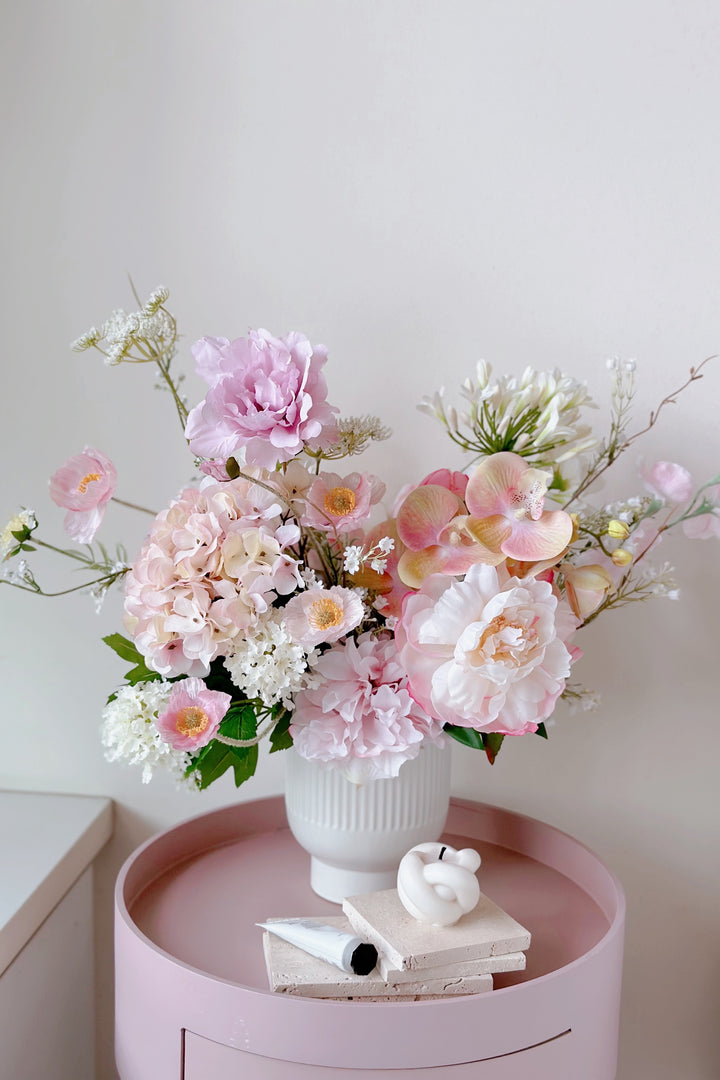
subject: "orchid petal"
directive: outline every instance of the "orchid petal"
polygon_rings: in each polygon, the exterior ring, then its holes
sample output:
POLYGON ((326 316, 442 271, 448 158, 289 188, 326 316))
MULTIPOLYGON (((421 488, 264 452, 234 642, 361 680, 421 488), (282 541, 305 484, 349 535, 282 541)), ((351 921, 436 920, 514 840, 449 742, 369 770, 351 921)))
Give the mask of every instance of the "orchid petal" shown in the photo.
POLYGON ((510 537, 502 543, 502 550, 506 556, 522 561, 536 561, 560 556, 570 542, 573 531, 572 517, 563 511, 554 511, 542 514, 538 521, 526 520, 516 522, 510 537))
POLYGON ((446 488, 436 485, 428 484, 417 488, 409 493, 399 511, 397 518, 397 526, 399 537, 407 547, 414 551, 418 551, 436 544, 440 532, 463 507, 459 498, 446 488))
POLYGON ((468 509, 471 515, 482 518, 498 514, 506 514, 509 508, 508 493, 520 484, 522 477, 529 467, 526 461, 520 456, 511 452, 504 451, 489 456, 481 461, 468 481, 465 497, 468 509))

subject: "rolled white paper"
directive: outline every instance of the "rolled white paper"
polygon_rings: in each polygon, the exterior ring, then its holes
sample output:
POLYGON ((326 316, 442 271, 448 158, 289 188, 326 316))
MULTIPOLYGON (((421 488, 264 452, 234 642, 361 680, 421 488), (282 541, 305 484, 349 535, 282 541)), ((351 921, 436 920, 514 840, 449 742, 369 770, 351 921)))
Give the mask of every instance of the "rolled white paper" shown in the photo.
POLYGON ((475 908, 480 898, 480 889, 476 874, 481 862, 481 856, 473 849, 467 848, 459 851, 450 846, 436 842, 417 845, 405 854, 399 865, 397 879, 397 889, 400 900, 410 915, 422 922, 439 926, 450 926, 475 908))
POLYGON ((352 935, 315 920, 299 918, 271 920, 257 925, 310 954, 335 966, 348 973, 359 975, 369 974, 376 966, 378 953, 376 947, 357 936, 352 935))

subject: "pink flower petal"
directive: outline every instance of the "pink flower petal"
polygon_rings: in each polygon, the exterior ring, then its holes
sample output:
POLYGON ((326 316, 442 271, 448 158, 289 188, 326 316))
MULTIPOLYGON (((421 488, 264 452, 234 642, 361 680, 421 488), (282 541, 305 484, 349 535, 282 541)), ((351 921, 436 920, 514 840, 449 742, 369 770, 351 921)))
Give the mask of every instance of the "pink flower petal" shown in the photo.
POLYGON ((402 541, 408 548, 417 551, 435 544, 441 531, 464 508, 460 499, 446 488, 438 485, 428 484, 419 487, 410 492, 399 511, 397 518, 398 533, 402 541))

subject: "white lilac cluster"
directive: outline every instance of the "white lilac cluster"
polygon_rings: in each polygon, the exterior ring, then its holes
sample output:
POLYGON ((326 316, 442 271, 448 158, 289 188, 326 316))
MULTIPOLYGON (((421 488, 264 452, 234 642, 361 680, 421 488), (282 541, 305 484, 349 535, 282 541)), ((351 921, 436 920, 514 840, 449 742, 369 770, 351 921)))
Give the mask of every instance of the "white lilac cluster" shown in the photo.
POLYGON ((155 724, 158 715, 167 705, 172 687, 170 682, 158 680, 120 687, 114 699, 107 704, 102 714, 101 742, 105 748, 105 758, 111 762, 122 760, 130 764, 142 764, 142 783, 148 783, 152 778, 154 770, 158 769, 170 771, 179 780, 184 780, 184 774, 191 762, 191 756, 184 751, 175 749, 163 739, 155 724))
POLYGON ((343 558, 343 565, 345 572, 352 575, 359 573, 364 565, 369 566, 375 573, 382 574, 386 571, 388 556, 395 546, 395 540, 387 536, 382 538, 365 552, 363 545, 349 545, 345 548, 343 558))
POLYGON ((8 522, 0 533, 0 559, 6 559, 18 545, 18 540, 15 534, 32 532, 38 525, 37 516, 33 510, 25 508, 12 518, 8 522))
POLYGON ((267 708, 281 702, 289 710, 294 709, 294 697, 300 690, 313 684, 313 678, 307 672, 314 665, 319 655, 314 648, 308 652, 299 644, 294 642, 283 623, 281 610, 271 609, 267 614, 259 619, 256 625, 235 640, 233 651, 223 660, 233 682, 250 699, 260 699, 267 708))
POLYGON ((596 443, 591 427, 581 421, 581 408, 595 406, 584 384, 556 369, 551 372, 538 372, 528 366, 520 377, 505 375, 493 378, 491 365, 481 360, 477 366, 476 379, 468 378, 461 389, 467 407, 461 412, 446 404, 443 389, 420 402, 420 410, 437 418, 446 428, 452 439, 466 450, 482 454, 511 450, 536 464, 558 465, 591 449, 596 443))
POLYGON ((72 350, 79 352, 105 344, 103 351, 107 364, 114 365, 129 360, 140 362, 154 358, 153 352, 164 353, 174 346, 177 331, 174 318, 162 307, 170 294, 165 287, 159 287, 150 294, 147 301, 138 312, 128 313, 122 309, 116 309, 100 328, 92 327, 72 343, 72 350))

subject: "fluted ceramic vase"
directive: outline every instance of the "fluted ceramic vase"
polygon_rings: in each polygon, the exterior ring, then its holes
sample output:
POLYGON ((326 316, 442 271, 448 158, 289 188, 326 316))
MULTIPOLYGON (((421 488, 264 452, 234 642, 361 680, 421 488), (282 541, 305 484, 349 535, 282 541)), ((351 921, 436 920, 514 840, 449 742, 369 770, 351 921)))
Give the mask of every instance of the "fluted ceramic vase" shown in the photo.
POLYGON ((430 745, 422 746, 417 758, 402 765, 398 778, 376 780, 360 785, 349 782, 336 770, 303 758, 292 749, 285 754, 286 766, 285 802, 289 825, 297 841, 311 856, 310 874, 312 890, 323 898, 339 903, 346 897, 395 887, 398 864, 403 855, 417 843, 438 840, 445 825, 450 797, 450 749, 430 745))

